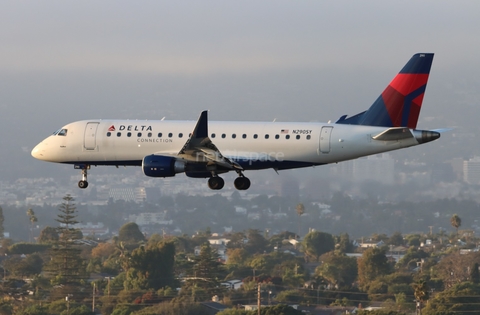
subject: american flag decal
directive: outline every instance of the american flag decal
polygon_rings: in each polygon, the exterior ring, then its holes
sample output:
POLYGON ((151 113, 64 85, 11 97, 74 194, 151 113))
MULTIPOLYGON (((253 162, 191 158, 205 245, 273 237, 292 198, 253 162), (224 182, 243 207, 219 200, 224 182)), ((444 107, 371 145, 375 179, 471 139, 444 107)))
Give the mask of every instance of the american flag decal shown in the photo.
POLYGON ((282 129, 281 132, 281 134, 288 134, 289 132, 289 130, 287 129, 282 129))

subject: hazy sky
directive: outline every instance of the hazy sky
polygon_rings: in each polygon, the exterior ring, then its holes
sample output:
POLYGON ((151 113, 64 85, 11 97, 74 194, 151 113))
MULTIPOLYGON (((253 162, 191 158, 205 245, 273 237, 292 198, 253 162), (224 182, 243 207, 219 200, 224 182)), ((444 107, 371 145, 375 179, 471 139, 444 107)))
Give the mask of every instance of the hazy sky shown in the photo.
POLYGON ((383 89, 415 52, 432 52, 436 54, 418 128, 474 124, 479 120, 480 20, 480 1, 384 1, 97 1, 2 1, 0 14, 0 127, 2 146, 0 165, 3 174, 18 173, 25 177, 24 170, 43 169, 45 164, 30 157, 30 148, 67 122, 91 118, 196 119, 202 109, 211 109, 211 119, 242 120, 278 120, 321 121, 334 120, 344 114, 355 114, 368 108, 383 89))

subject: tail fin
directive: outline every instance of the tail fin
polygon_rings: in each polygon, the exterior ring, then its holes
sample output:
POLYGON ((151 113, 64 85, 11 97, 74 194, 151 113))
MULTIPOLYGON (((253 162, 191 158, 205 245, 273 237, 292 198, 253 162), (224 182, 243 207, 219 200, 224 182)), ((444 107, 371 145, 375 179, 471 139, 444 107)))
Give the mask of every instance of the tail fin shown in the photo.
POLYGON ((367 111, 363 112, 349 118, 341 117, 337 123, 342 124, 365 125, 391 127, 406 127, 415 129, 416 127, 433 59, 434 54, 430 53, 419 53, 414 55, 397 75, 373 104, 367 111))

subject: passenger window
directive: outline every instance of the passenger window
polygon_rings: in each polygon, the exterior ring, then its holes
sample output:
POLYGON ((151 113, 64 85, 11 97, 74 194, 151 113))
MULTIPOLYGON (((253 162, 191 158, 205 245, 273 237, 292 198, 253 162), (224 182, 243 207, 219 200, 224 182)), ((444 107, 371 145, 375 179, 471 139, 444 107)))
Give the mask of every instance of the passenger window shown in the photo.
POLYGON ((306 138, 308 140, 312 139, 311 138, 311 135, 307 135, 306 138))
POLYGON ((275 139, 279 139, 280 136, 277 134, 276 136, 275 134, 275 139))
POLYGON ((286 139, 290 139, 290 135, 286 135, 285 137, 286 139))
POLYGON ((136 136, 141 137, 142 135, 142 133, 140 132, 136 134, 138 135, 136 136))
POLYGON ((121 136, 121 132, 117 132, 117 137, 120 137, 121 136))
POLYGON ((269 135, 267 133, 265 136, 265 139, 268 139, 269 137, 269 135))
POLYGON ((300 139, 300 135, 297 135, 296 138, 297 140, 300 139))
POLYGON ((232 138, 235 139, 236 138, 236 134, 232 134, 232 138))
POLYGON ((245 135, 244 133, 242 136, 243 139, 246 139, 247 137, 246 133, 245 135))
POLYGON ((258 135, 256 134, 254 134, 253 138, 256 139, 258 138, 258 135))
POLYGON ((131 132, 128 132, 127 135, 127 137, 131 137, 131 132))
POLYGON ((215 138, 216 134, 215 136, 215 133, 212 133, 211 136, 211 138, 215 138))
POLYGON ((181 138, 183 137, 183 133, 179 133, 178 137, 179 135, 179 138, 181 138))
POLYGON ((152 137, 152 133, 148 133, 147 137, 148 135, 148 137, 152 137))
POLYGON ((226 136, 226 134, 222 134, 222 138, 225 138, 226 136))
POLYGON ((161 138, 162 137, 162 133, 158 133, 158 138, 161 138))
POLYGON ((111 132, 107 132, 106 136, 107 134, 107 137, 109 137, 111 136, 111 132))
POLYGON ((168 136, 170 138, 174 135, 171 133, 169 133, 168 136))

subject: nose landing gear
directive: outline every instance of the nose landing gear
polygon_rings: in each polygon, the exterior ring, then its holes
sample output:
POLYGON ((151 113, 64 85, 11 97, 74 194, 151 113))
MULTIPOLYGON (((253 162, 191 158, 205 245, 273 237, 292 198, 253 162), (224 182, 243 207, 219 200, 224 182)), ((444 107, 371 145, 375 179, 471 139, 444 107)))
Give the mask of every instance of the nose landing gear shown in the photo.
POLYGON ((89 168, 90 170, 90 165, 74 165, 74 168, 77 169, 81 169, 82 178, 83 179, 78 182, 78 187, 82 189, 84 189, 88 187, 88 183, 87 178, 88 174, 87 172, 89 168))

